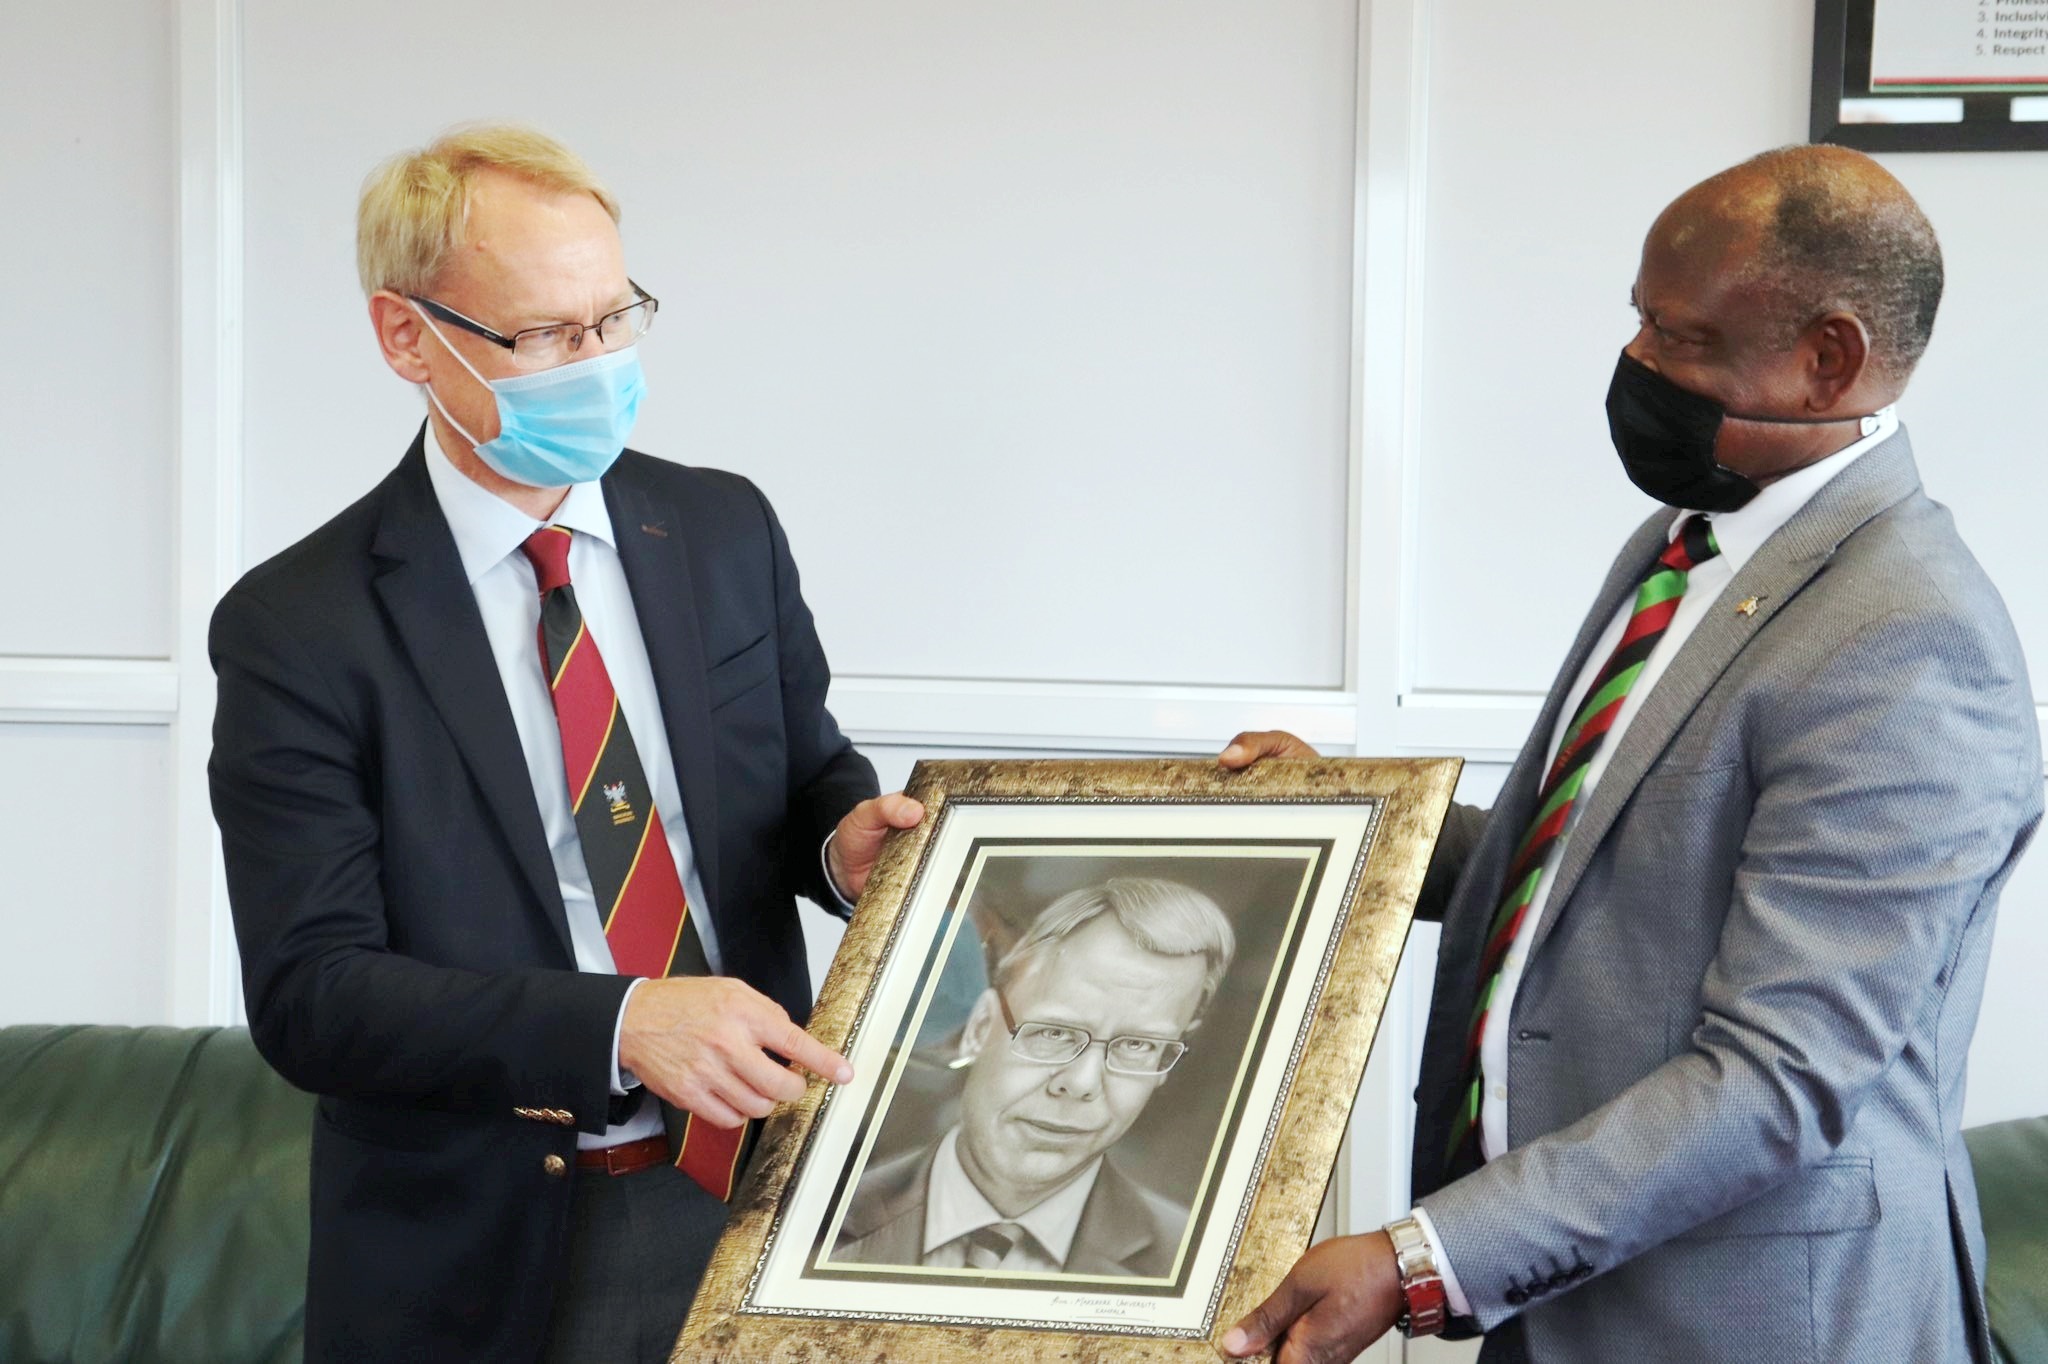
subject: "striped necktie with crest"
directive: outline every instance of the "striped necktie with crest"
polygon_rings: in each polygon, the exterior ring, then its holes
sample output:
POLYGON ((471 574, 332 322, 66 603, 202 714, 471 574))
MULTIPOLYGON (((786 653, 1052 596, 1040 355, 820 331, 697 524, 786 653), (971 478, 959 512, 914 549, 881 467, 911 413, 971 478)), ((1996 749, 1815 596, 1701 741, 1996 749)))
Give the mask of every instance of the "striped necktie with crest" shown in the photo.
MULTIPOLYGON (((620 974, 651 978, 711 974, 704 947, 627 721, 601 655, 578 605, 568 568, 572 531, 549 525, 531 535, 521 547, 535 570, 541 598, 539 648, 559 724, 573 818, 609 949, 620 974)), ((665 1109, 677 1166, 721 1200, 732 1194, 755 1124, 725 1131, 665 1109)))

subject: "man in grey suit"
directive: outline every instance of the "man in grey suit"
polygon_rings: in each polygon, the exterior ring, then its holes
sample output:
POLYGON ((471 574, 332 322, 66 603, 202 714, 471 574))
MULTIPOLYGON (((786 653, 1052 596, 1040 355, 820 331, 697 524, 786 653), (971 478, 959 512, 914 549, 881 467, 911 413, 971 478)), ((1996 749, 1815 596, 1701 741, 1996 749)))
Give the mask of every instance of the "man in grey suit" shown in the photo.
MULTIPOLYGON (((1903 187, 1869 159, 1837 147, 1772 152, 1707 180, 1666 209, 1648 235, 1634 288, 1640 327, 1621 358, 1607 404, 1616 446, 1633 481, 1665 503, 1623 546, 1492 812, 1456 807, 1445 827, 1421 906, 1444 927, 1418 1095, 1413 1212, 1384 1231, 1317 1246, 1222 1343, 1235 1356, 1279 1345, 1282 1364, 1346 1360, 1390 1326, 1486 1332, 1482 1359, 1542 1361, 1989 1360, 1982 1294, 1984 1239, 1958 1118, 1999 893, 2042 815, 2042 763, 2026 666, 2003 604, 1941 507, 1924 496, 1906 435, 1892 411, 1930 335, 1943 280, 1935 235, 1903 187)), ((1242 734, 1224 754, 1225 766, 1308 751, 1289 735, 1242 734)))
POLYGON ((1230 922, 1210 897, 1179 882, 1147 877, 1116 877, 1054 898, 1002 958, 964 1025, 956 1065, 967 1068, 958 1124, 928 1147, 890 1158, 863 1173, 835 1242, 834 1260, 950 1269, 1164 1278, 1172 1274, 1190 1210, 1136 1183, 1107 1157, 1168 1078, 1228 970, 1236 945, 1230 922))

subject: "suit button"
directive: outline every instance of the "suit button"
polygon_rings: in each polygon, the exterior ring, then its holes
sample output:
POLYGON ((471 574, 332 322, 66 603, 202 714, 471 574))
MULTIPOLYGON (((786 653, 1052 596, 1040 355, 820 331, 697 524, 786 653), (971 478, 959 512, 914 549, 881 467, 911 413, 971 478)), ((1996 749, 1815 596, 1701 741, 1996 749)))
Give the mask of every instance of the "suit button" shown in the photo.
POLYGON ((543 1172, 550 1178, 560 1178, 566 1175, 568 1168, 566 1160, 562 1156, 551 1153, 544 1157, 542 1164, 543 1172))
POLYGON ((1529 1294, 1521 1288, 1511 1288, 1504 1293, 1504 1298, 1510 1305, 1519 1307, 1528 1301, 1529 1294))

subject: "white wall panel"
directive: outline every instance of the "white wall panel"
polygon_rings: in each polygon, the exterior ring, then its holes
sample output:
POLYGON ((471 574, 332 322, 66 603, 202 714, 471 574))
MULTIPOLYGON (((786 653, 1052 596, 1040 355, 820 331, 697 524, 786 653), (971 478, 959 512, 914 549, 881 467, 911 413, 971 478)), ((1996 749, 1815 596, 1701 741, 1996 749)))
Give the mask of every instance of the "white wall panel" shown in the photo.
POLYGON ((172 517, 167 508, 174 478, 176 168, 170 7, 152 0, 108 0, 88 6, 9 3, 0 10, 0 167, 5 167, 9 210, 0 216, 0 258, 8 262, 0 346, 0 393, 5 395, 0 474, 8 490, 9 562, 38 565, 33 590, 10 593, 6 650, 17 654, 163 657, 170 651, 172 517))
POLYGON ((348 277, 355 182, 373 162, 459 118, 507 114, 538 120, 586 153, 622 194, 632 269, 667 305, 645 355, 652 387, 640 443, 668 457, 735 468, 760 479, 787 518, 839 671, 856 674, 1336 687, 1343 679, 1355 8, 1351 0, 1178 0, 724 4, 624 4, 573 14, 530 0, 474 13, 381 0, 330 10, 252 0, 248 7, 250 536, 259 555, 304 532, 380 474, 409 437, 418 406, 377 363, 348 277), (1220 622, 1259 618, 1257 643, 1218 647, 1220 622))
POLYGON ((165 963, 171 910, 165 886, 170 863, 168 737, 164 727, 0 723, 0 828, 5 830, 9 872, 7 908, 0 916, 0 1025, 35 1022, 156 1023, 165 1021, 170 989, 165 963))
POLYGON ((2001 590, 2032 662, 2035 697, 2048 704, 2048 598, 2038 589, 2044 580, 2040 551, 2042 509, 2048 506, 2048 443, 2037 398, 2048 369, 2048 329, 2042 325, 2043 288, 2027 268, 2037 233, 2029 226, 2048 219, 2048 177, 2038 157, 1985 154, 1886 157, 1885 164, 1913 191, 1941 236, 1948 282, 1933 341, 1900 411, 1911 430, 1920 469, 1929 495, 1953 508, 1960 531, 2001 590))
MULTIPOLYGON (((1811 11, 1759 0, 1645 11, 1616 0, 1517 9, 1471 0, 1435 0, 1432 44, 1425 264, 1419 517, 1412 552, 1418 624, 1410 682, 1427 690, 1538 691, 1547 685, 1589 595, 1622 539, 1651 505, 1623 479, 1606 433, 1602 403, 1615 355, 1634 329, 1627 301, 1642 238, 1660 208, 1688 185, 1756 151, 1805 138, 1811 11), (1527 126, 1539 119, 1542 155, 1504 155, 1503 129, 1527 126)), ((1887 157, 1944 236, 1951 284, 1932 351, 1900 410, 1914 432, 1930 493, 1956 507, 1964 532, 2007 593, 2024 638, 2037 657, 2048 656, 2048 607, 2023 587, 2038 575, 2032 527, 2048 485, 2026 397, 2048 358, 2026 279, 2027 234, 2048 207, 2048 184, 2027 157, 1985 155, 1887 157)))
POLYGON ((1422 689, 1544 690, 1614 552, 1651 505, 1625 481, 1607 436, 1603 404, 1616 355, 1635 330, 1628 299, 1643 236, 1659 210, 1688 185, 1758 150, 1804 138, 1812 10, 1763 0, 1645 9, 1622 0, 1580 0, 1572 5, 1504 6, 1481 0, 1435 0, 1432 27, 1425 257, 1419 522, 1413 547, 1419 624, 1410 680, 1422 689))

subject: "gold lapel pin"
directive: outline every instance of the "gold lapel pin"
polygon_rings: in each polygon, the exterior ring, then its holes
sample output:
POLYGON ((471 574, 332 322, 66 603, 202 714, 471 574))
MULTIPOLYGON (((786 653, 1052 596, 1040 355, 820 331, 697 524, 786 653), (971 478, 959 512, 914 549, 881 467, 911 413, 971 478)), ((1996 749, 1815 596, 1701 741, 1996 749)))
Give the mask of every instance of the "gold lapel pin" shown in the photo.
POLYGON ((1744 600, 1735 607, 1735 613, 1746 618, 1754 615, 1761 599, 1753 596, 1744 600))

